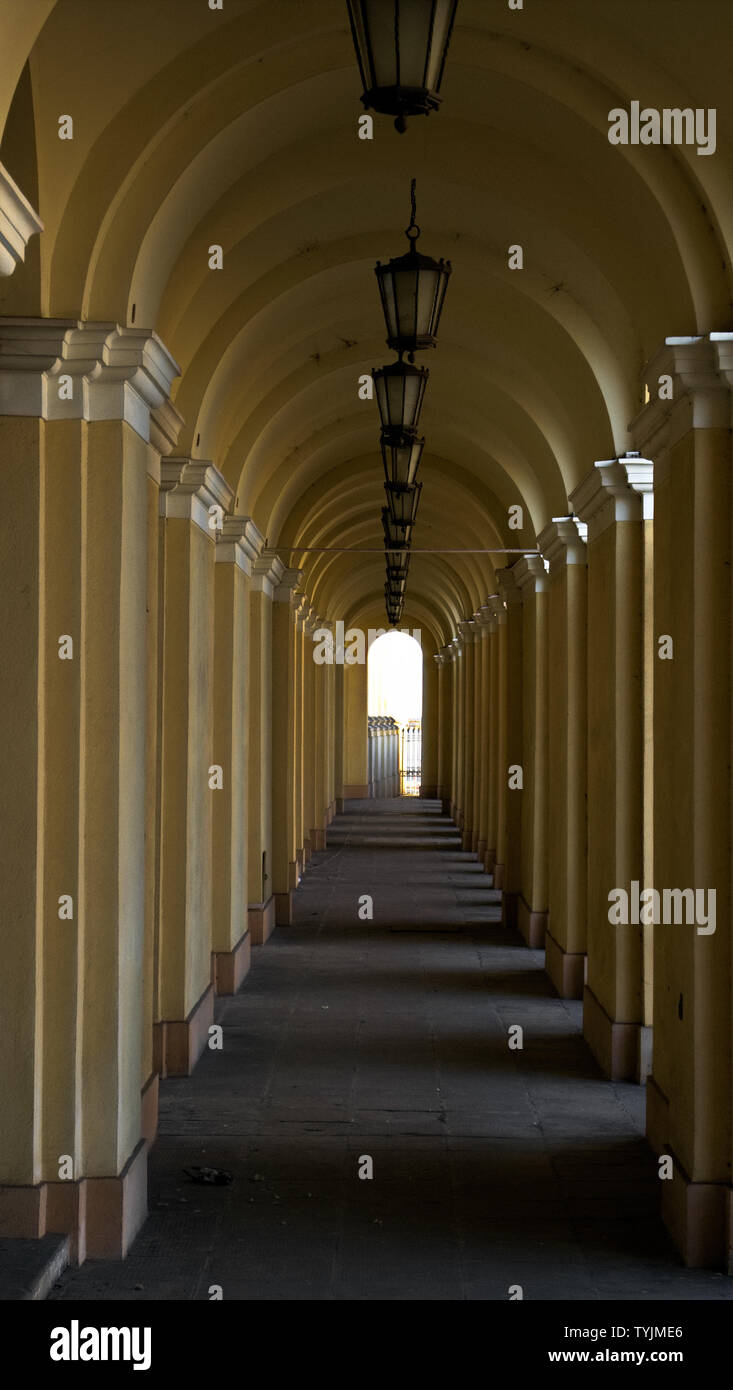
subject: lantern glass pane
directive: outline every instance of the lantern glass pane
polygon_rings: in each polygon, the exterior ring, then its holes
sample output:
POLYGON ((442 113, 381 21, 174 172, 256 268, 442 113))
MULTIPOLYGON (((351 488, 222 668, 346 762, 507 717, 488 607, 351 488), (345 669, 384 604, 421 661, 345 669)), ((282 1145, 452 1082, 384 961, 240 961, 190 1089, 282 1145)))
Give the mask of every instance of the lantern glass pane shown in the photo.
POLYGON ((365 0, 364 6, 369 32, 370 46, 371 86, 380 88, 397 86, 398 81, 396 59, 395 34, 395 0, 365 0))
POLYGON ((454 0, 436 0, 432 39, 428 61, 425 85, 429 90, 437 92, 439 88, 447 41, 449 37, 452 14, 455 8, 454 0))
POLYGON ((400 83, 403 87, 420 88, 432 85, 424 81, 429 51, 432 5, 429 0, 397 0, 399 15, 400 83))

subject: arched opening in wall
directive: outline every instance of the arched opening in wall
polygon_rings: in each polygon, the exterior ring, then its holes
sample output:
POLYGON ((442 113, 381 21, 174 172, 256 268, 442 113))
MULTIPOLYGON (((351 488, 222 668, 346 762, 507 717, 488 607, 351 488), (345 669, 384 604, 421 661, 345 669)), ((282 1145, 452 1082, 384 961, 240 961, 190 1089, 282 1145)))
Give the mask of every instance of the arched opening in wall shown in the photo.
POLYGON ((423 658, 421 644, 410 634, 393 630, 382 635, 370 646, 368 657, 368 688, 369 758, 371 794, 377 796, 393 795, 419 796, 421 785, 423 674, 423 658))

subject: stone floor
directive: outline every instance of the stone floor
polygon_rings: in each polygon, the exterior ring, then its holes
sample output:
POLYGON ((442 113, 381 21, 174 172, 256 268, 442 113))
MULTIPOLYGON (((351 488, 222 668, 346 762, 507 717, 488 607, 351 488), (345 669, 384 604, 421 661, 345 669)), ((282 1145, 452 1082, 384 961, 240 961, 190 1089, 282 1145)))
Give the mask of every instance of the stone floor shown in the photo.
POLYGON ((166 1081, 161 1088, 160 1137, 150 1156, 150 1216, 125 1263, 92 1261, 63 1275, 51 1297, 59 1299, 207 1299, 216 1284, 226 1300, 507 1300, 509 1285, 522 1284, 525 1299, 733 1300, 732 1278, 682 1269, 658 1217, 659 1189, 655 1161, 643 1138, 643 1090, 602 1079, 581 1037, 581 1006, 552 996, 541 955, 500 925, 498 895, 476 863, 460 850, 457 834, 435 802, 353 802, 330 830, 328 849, 314 857, 297 896, 296 922, 256 950, 254 968, 237 997, 219 1002, 225 1049, 206 1053, 192 1078, 166 1081), (188 1181, 183 1170, 198 1163, 230 1170, 232 1186, 202 1187, 188 1181), (506 1033, 513 1023, 524 1028, 524 1050, 510 1051, 506 1033), (373 920, 359 920, 359 897, 373 898, 373 920), (373 1179, 359 1179, 361 1158, 372 1158, 373 1179))

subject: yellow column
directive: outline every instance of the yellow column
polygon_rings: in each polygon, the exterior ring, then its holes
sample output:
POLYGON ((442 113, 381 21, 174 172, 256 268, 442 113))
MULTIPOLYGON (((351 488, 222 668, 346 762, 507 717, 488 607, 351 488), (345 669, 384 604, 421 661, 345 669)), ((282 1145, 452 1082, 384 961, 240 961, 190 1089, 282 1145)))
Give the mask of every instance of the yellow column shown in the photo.
POLYGON ((471 814, 471 850, 478 854, 482 803, 485 796, 486 786, 483 776, 483 760, 482 736, 484 712, 484 698, 482 650, 483 633, 478 612, 473 615, 472 620, 474 635, 473 676, 473 732, 474 766, 473 795, 471 814))
POLYGON ((733 334, 717 334, 697 339, 668 339, 646 373, 651 400, 634 426, 635 439, 654 462, 654 798, 654 886, 661 920, 654 927, 654 1021, 653 1070, 647 1084, 647 1133, 655 1149, 671 1157, 674 1177, 661 1183, 663 1217, 687 1265, 733 1268, 733 1194, 731 1188, 733 1127, 730 1042, 733 1030, 731 950, 731 500, 731 383, 733 379, 733 334), (660 376, 672 380, 673 401, 658 400, 660 376), (673 908, 672 889, 689 890, 685 905, 673 908))
POLYGON ((286 569, 274 590, 272 612, 272 886, 275 899, 276 921, 278 925, 290 925, 292 921, 292 893, 297 883, 296 760, 298 749, 296 728, 297 630, 294 608, 298 601, 294 593, 303 573, 296 569, 286 569))
POLYGON ((498 816, 498 713, 497 709, 498 673, 498 625, 492 598, 488 604, 490 611, 487 636, 488 650, 488 727, 487 731, 488 761, 487 832, 486 836, 487 842, 484 861, 486 871, 493 875, 495 868, 496 858, 498 816))
POLYGON ((450 677, 449 660, 444 647, 435 653, 433 660, 437 666, 438 678, 438 752, 436 796, 443 802, 447 794, 450 727, 449 698, 449 685, 450 677))
POLYGON ((367 761, 367 694, 366 663, 344 664, 341 669, 343 673, 344 708, 343 769, 343 798, 365 798, 369 796, 367 761))
POLYGON ((295 731, 295 758, 294 781, 296 861, 292 888, 297 888, 304 869, 304 789, 303 784, 304 762, 304 660, 307 654, 307 644, 305 625, 311 607, 305 595, 299 591, 294 601, 293 610, 295 626, 295 684, 294 707, 295 731))
POLYGON ((160 504, 161 526, 160 561, 162 670, 160 890, 156 1051, 159 1074, 188 1075, 206 1043, 213 1016, 212 953, 212 821, 214 797, 223 795, 224 767, 214 759, 213 722, 214 584, 215 514, 208 509, 231 505, 232 492, 212 464, 175 458, 162 464, 160 504))
POLYGON ((495 739, 495 756, 496 762, 494 778, 496 801, 496 839, 495 862, 493 869, 494 885, 497 889, 503 889, 507 848, 507 738, 508 701, 509 695, 507 684, 507 655, 508 641, 506 604, 502 596, 497 594, 491 597, 496 629, 494 635, 495 657, 494 669, 495 739))
POLYGON ((453 639, 456 654, 455 663, 455 686, 456 708, 455 735, 455 777, 453 818, 458 828, 463 827, 464 748, 465 708, 465 683, 464 679, 465 667, 465 645, 459 633, 453 639))
POLYGON ((250 632, 249 699, 250 723, 248 793, 248 919, 253 945, 263 944, 274 930, 276 917, 272 875, 272 608, 274 590, 286 569, 272 550, 265 550, 253 566, 250 594, 250 632))
POLYGON ((522 807, 524 792, 518 773, 523 771, 523 627, 522 592, 518 584, 515 567, 498 570, 497 579, 500 594, 505 605, 506 621, 504 626, 505 658, 503 692, 501 696, 505 722, 505 752, 496 772, 504 787, 504 858, 496 864, 496 878, 503 891, 503 919, 506 925, 516 928, 518 921, 518 908, 521 886, 522 807))
POLYGON ((641 925, 609 923, 609 893, 616 888, 628 893, 643 886, 643 802, 644 798, 643 713, 644 515, 651 517, 652 463, 622 459, 598 463, 570 497, 576 514, 588 525, 587 555, 588 563, 588 787, 587 980, 584 993, 583 1032, 605 1073, 615 1079, 645 1079, 650 1038, 644 1026, 641 925))
POLYGON ((26 1236, 68 1232, 74 1257, 123 1257, 146 1215, 146 1140, 141 1087, 151 1081, 150 929, 146 832, 151 820, 146 787, 150 656, 149 591, 149 501, 156 491, 160 448, 170 447, 179 418, 166 399, 177 368, 157 338, 143 331, 46 320, 0 320, 0 463, 5 481, 6 528, 0 563, 5 597, 5 638, 13 669, 0 697, 5 730, 0 775, 0 863, 4 886, 4 929, 0 936, 0 1113, 0 1234, 26 1236), (168 412, 169 437, 155 419, 168 412))
POLYGON ((547 972, 561 997, 582 998, 584 985, 587 907, 586 892, 587 875, 586 778, 587 748, 587 575, 585 526, 573 517, 554 519, 538 538, 538 547, 550 564, 548 698, 549 742, 548 785, 548 858, 549 866, 548 921, 545 944, 547 972))
POLYGON ((312 833, 316 818, 316 710, 315 679, 316 667, 313 660, 314 634, 319 626, 319 619, 312 608, 304 625, 303 688, 303 818, 304 840, 304 866, 308 863, 314 848, 312 833))
POLYGON ((548 577, 540 555, 528 555, 520 558, 512 568, 522 597, 523 613, 522 650, 523 732, 522 736, 523 758, 521 769, 521 886, 517 906, 517 925, 530 948, 541 948, 544 944, 547 921, 548 868, 547 849, 547 790, 548 724, 547 675, 548 655, 548 577))
POLYGON ((462 795, 460 827, 463 833, 462 841, 463 849, 469 851, 472 847, 473 792, 474 778, 474 708, 475 696, 474 685, 475 643, 476 631, 473 621, 464 621, 459 624, 459 633, 461 638, 463 675, 462 684, 463 706, 463 737, 461 753, 462 769, 462 795))
POLYGON ((439 683, 440 669, 436 664, 435 644, 429 633, 422 632, 423 663, 423 703, 421 725, 421 782, 420 797, 434 799, 438 796, 440 746, 441 739, 439 697, 439 683))
MULTIPOLYGON (((325 721, 326 709, 326 673, 328 668, 322 664, 316 664, 314 660, 315 643, 311 641, 310 659, 313 667, 314 703, 314 811, 310 831, 310 838, 313 852, 325 850, 327 802, 327 778, 326 745, 327 733, 325 721)), ((318 618, 314 638, 320 632, 324 636, 330 630, 322 618, 318 618)))
POLYGON ((263 538, 250 518, 228 516, 216 532, 214 587, 214 632, 213 761, 222 767, 223 787, 212 799, 212 949, 215 992, 220 995, 236 994, 249 969, 247 789, 249 728, 248 685, 250 583, 252 568, 263 546, 263 538))
POLYGON ((478 791, 476 852, 482 863, 486 854, 488 826, 490 699, 488 630, 491 610, 484 604, 474 618, 477 624, 477 646, 475 659, 479 682, 477 739, 476 760, 478 791))

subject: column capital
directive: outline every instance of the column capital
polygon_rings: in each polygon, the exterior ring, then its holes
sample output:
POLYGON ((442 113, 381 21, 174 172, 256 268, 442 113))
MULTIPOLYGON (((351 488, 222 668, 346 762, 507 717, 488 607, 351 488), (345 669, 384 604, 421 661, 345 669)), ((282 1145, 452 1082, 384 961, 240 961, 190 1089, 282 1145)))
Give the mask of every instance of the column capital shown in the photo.
POLYGON ((257 559, 264 545, 264 538, 251 517, 229 516, 224 518, 221 530, 216 532, 216 542, 215 561, 234 563, 249 576, 252 572, 252 565, 257 559))
POLYGON ((30 237, 44 230, 44 224, 16 183, 12 179, 4 165, 0 164, 0 276, 6 277, 12 275, 18 264, 25 259, 26 247, 30 237))
POLYGON ((477 626, 479 639, 482 640, 487 633, 495 630, 496 625, 493 611, 488 601, 480 607, 474 615, 474 621, 477 626))
POLYGON ((649 520, 653 515, 653 463, 634 453, 612 460, 596 462, 590 472, 569 496, 576 513, 588 526, 588 539, 592 540, 615 522, 649 520))
POLYGON ((733 332, 718 332, 685 337, 668 337, 643 371, 642 378, 649 399, 629 427, 635 442, 643 450, 655 455, 676 442, 688 429, 727 428, 731 427, 731 388, 733 384, 733 332), (659 382, 662 375, 672 378, 672 399, 659 399, 659 382))
POLYGON ((585 523, 572 516, 554 518, 539 534, 537 543, 543 558, 550 562, 550 576, 567 565, 585 565, 587 561, 586 541, 587 527, 585 523))
POLYGON ((159 513, 162 517, 191 520, 213 540, 217 534, 209 508, 218 507, 227 512, 234 499, 234 493, 224 477, 211 462, 184 458, 161 460, 160 479, 159 513))
POLYGON ((518 587, 522 595, 522 602, 526 595, 545 592, 549 584, 548 568, 540 555, 535 553, 531 553, 521 557, 512 567, 518 587))
POLYGON ((46 420, 123 421, 165 456, 175 447, 183 420, 170 400, 171 385, 181 369, 153 330, 122 327, 114 323, 35 318, 0 318, 0 415, 37 417, 46 420), (61 395, 60 377, 70 378, 61 395))
POLYGON ((522 594, 518 584, 517 576, 515 572, 515 566, 508 566, 496 571, 496 579, 499 591, 507 607, 522 603, 522 594))
POLYGON ((287 603, 292 606, 300 599, 298 587, 302 579, 303 570, 295 568, 285 568, 274 590, 273 601, 287 603))
POLYGON ((488 607, 495 625, 500 625, 506 622, 506 605, 500 593, 495 593, 488 596, 486 602, 486 606, 488 607))
POLYGON ((255 591, 264 593, 266 597, 272 599, 275 590, 286 568, 276 551, 272 549, 264 549, 252 566, 252 587, 255 591))
POLYGON ((469 645, 478 639, 478 631, 476 623, 472 619, 462 621, 458 623, 459 639, 462 643, 469 645))

